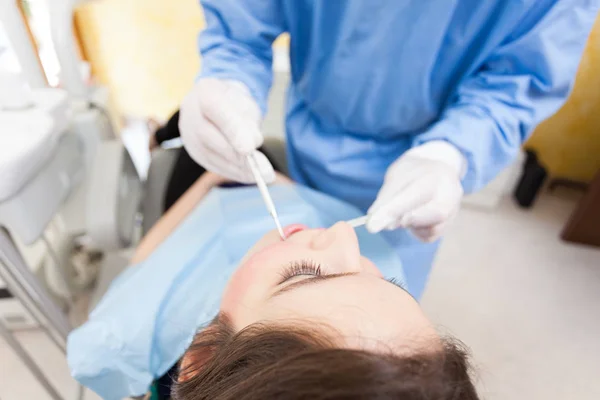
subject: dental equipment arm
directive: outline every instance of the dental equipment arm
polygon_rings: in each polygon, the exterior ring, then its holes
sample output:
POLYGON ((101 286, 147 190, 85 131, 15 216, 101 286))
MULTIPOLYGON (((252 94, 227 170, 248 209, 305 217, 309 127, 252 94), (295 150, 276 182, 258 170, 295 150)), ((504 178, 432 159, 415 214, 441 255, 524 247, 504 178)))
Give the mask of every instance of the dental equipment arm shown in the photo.
POLYGON ((73 36, 73 15, 75 6, 86 0, 53 0, 49 6, 49 12, 51 28, 51 35, 54 42, 56 51, 61 68, 60 71, 60 78, 62 86, 68 91, 71 96, 77 99, 87 100, 89 96, 89 90, 83 78, 80 68, 80 62, 75 40, 73 36))
POLYGON ((32 88, 42 88, 47 87, 46 77, 39 60, 37 56, 37 52, 31 40, 29 32, 18 3, 16 0, 0 0, 0 22, 4 27, 12 44, 13 50, 16 54, 24 76, 32 88))

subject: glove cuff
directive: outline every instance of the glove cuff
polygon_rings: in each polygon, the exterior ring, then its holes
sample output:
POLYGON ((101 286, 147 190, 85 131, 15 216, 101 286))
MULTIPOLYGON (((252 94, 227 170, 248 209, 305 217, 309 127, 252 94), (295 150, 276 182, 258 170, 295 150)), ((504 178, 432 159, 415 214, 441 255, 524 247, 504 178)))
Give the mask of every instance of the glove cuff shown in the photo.
POLYGON ((457 147, 446 141, 442 140, 435 140, 425 143, 412 149, 407 152, 411 155, 445 163, 454 169, 461 180, 465 175, 467 168, 467 161, 465 157, 457 147))
MULTIPOLYGON (((256 103, 256 101, 247 85, 240 81, 236 80, 228 79, 223 80, 223 82, 225 82, 230 89, 251 99, 256 103)), ((257 106, 258 108, 258 103, 257 106)))

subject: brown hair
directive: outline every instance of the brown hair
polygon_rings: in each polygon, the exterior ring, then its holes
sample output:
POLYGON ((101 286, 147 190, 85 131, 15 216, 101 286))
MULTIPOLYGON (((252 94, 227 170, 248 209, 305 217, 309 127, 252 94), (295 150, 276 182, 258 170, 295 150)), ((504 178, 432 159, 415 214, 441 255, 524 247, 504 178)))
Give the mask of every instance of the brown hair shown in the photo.
POLYGON ((390 353, 377 353, 369 351, 339 348, 319 330, 256 324, 236 333, 226 317, 222 315, 197 334, 182 363, 179 378, 173 389, 173 397, 178 400, 310 399, 318 400, 337 399, 474 400, 478 397, 469 375, 468 357, 463 345, 454 340, 444 339, 442 347, 435 351, 424 351, 416 354, 401 356, 390 353))

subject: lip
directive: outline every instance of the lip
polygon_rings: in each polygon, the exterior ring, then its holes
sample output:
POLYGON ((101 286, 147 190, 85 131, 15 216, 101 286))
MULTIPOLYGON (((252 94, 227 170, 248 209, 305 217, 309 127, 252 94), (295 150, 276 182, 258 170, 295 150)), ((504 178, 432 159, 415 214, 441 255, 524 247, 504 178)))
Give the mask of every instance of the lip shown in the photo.
POLYGON ((309 228, 305 225, 301 224, 292 224, 283 228, 283 232, 286 238, 287 238, 298 232, 308 229, 309 228))

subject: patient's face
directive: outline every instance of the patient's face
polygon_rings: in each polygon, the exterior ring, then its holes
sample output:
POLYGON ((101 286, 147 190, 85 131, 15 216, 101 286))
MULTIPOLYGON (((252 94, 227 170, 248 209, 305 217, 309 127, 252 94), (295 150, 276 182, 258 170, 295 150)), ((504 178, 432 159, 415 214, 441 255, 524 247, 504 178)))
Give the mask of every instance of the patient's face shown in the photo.
POLYGON ((334 328, 343 346, 364 349, 391 348, 399 351, 436 343, 437 336, 432 325, 423 314, 417 302, 405 291, 393 283, 386 281, 374 264, 360 255, 357 238, 353 229, 347 223, 339 223, 328 229, 306 229, 298 224, 286 227, 287 240, 282 241, 276 231, 268 233, 250 250, 231 279, 225 292, 221 308, 230 318, 236 329, 240 330, 247 326, 257 322, 330 326, 334 328))

